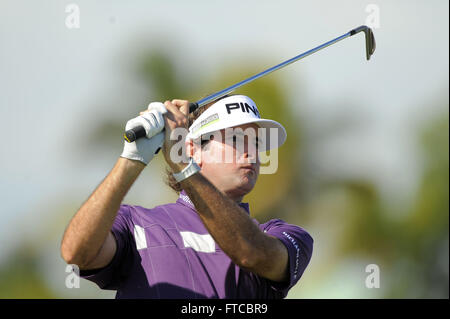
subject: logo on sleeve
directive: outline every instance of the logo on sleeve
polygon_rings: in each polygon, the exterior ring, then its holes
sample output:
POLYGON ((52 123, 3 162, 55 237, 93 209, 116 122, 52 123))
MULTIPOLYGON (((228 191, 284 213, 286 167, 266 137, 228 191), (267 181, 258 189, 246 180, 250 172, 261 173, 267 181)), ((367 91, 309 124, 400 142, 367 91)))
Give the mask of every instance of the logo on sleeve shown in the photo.
POLYGON ((294 272, 294 279, 296 279, 298 273, 299 261, 299 254, 300 250, 298 245, 295 239, 285 232, 281 233, 286 236, 290 241, 292 243, 296 250, 296 258, 294 272))

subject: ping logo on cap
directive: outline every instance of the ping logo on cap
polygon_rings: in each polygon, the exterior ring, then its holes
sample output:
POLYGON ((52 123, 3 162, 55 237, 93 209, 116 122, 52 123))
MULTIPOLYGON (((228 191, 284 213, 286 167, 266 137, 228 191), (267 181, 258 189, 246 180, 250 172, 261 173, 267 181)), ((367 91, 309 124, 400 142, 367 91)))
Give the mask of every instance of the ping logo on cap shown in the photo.
POLYGON ((245 102, 241 102, 237 103, 238 102, 234 103, 231 103, 225 104, 226 109, 228 114, 231 114, 231 111, 234 110, 240 109, 243 112, 250 113, 250 109, 253 113, 253 114, 260 118, 260 115, 256 106, 252 106, 245 102))

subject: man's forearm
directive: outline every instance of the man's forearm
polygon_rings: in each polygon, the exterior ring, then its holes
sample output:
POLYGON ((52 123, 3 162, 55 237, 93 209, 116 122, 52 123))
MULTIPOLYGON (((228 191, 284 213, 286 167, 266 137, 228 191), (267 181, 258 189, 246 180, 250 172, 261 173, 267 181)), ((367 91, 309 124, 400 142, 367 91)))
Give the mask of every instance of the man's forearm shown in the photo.
POLYGON ((126 194, 138 176, 145 167, 142 163, 123 158, 119 158, 112 170, 82 206, 72 219, 67 228, 64 235, 61 247, 61 252, 64 258, 67 262, 79 265, 85 265, 91 261, 98 253, 111 229, 121 203, 126 194))
POLYGON ((201 174, 196 174, 181 182, 181 186, 186 192, 194 204, 199 215, 208 230, 215 240, 226 254, 237 264, 244 267, 252 267, 255 261, 264 253, 270 253, 270 246, 267 241, 268 237, 264 235, 257 225, 253 222, 249 216, 239 205, 222 193, 208 180, 201 174))

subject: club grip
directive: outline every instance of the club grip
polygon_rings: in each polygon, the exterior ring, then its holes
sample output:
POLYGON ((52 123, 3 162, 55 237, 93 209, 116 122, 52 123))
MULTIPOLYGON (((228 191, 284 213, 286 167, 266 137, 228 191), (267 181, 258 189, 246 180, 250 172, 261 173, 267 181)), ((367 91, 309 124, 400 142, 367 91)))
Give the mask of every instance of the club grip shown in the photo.
POLYGON ((189 113, 193 113, 199 106, 198 103, 194 102, 190 102, 192 103, 189 103, 189 113))
POLYGON ((143 126, 139 126, 132 129, 128 130, 124 133, 124 139, 128 142, 130 143, 142 137, 145 137, 146 133, 145 129, 143 126))
MULTIPOLYGON (((124 134, 124 140, 130 143, 133 142, 138 139, 146 136, 146 132, 144 127, 142 126, 138 126, 134 128, 129 130, 127 130, 124 134)), ((199 106, 197 102, 191 102, 193 103, 189 103, 189 113, 191 113, 195 111, 199 106)))

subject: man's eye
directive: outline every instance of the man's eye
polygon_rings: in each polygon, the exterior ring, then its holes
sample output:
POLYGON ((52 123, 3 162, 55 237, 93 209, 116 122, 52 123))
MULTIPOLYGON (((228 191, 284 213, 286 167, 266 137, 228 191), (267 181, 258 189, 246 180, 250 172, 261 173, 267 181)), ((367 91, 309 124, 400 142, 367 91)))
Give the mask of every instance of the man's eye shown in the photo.
POLYGON ((258 137, 255 137, 255 139, 253 141, 254 144, 257 149, 261 148, 260 147, 260 141, 258 137))
POLYGON ((243 143, 244 141, 243 137, 237 136, 233 136, 233 143, 243 143))

